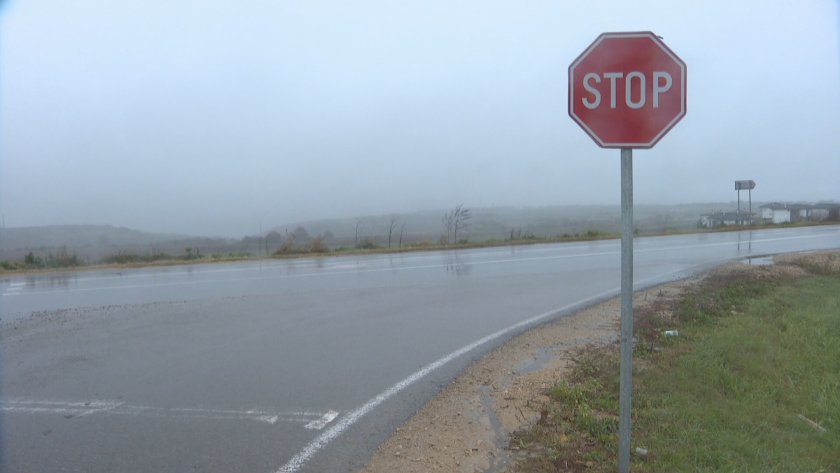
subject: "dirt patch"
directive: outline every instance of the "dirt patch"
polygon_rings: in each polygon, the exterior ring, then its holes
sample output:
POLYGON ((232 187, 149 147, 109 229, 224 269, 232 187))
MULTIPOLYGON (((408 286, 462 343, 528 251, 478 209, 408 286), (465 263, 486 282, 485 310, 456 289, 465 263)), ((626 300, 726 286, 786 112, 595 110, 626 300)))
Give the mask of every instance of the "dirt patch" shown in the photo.
MULTIPOLYGON (((544 407, 548 400, 545 393, 569 372, 577 354, 584 347, 610 344, 617 341, 621 302, 616 298, 527 332, 493 351, 470 367, 425 406, 380 447, 362 473, 423 472, 505 472, 517 459, 538 453, 518 450, 509 446, 510 434, 534 425, 546 414, 544 407)), ((829 268, 839 272, 840 252, 784 255, 776 258, 777 264, 769 266, 751 266, 735 263, 713 270, 712 274, 737 278, 749 272, 751 277, 796 277, 806 273, 805 268, 829 268)), ((662 320, 667 321, 674 301, 703 279, 699 277, 675 282, 638 292, 634 296, 634 312, 638 314, 654 312, 662 320)), ((637 331, 644 331, 646 327, 637 325, 637 331)))

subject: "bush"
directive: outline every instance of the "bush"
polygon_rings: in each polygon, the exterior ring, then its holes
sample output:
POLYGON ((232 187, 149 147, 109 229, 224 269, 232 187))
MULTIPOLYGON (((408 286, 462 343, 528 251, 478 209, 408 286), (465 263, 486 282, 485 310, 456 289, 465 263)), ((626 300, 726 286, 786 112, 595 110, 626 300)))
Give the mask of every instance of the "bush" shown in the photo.
POLYGON ((273 252, 273 256, 279 256, 291 254, 295 252, 294 246, 294 242, 293 238, 289 237, 278 247, 278 249, 273 252))
POLYGON ((366 250, 375 249, 379 247, 376 243, 369 239, 365 239, 358 243, 357 248, 360 249, 368 249, 366 250))
POLYGON ((41 258, 37 257, 31 251, 25 255, 24 260, 24 265, 28 267, 43 267, 43 261, 41 258))
POLYGON ((319 236, 314 238, 309 245, 309 251, 313 253, 328 253, 329 249, 326 244, 323 243, 323 239, 319 236))
POLYGON ((81 264, 76 255, 75 254, 69 255, 63 247, 56 255, 48 253, 45 265, 52 268, 75 267, 81 264))
POLYGON ((57 254, 47 253, 46 258, 38 257, 31 251, 24 256, 22 268, 18 265, 16 269, 30 269, 75 267, 82 264, 75 254, 68 254, 63 247, 57 254))
POLYGON ((108 264, 124 264, 137 263, 152 262, 162 260, 175 259, 167 254, 154 251, 145 255, 132 254, 120 251, 118 253, 102 258, 102 262, 108 264))
POLYGON ((24 264, 20 262, 9 261, 3 260, 5 261, 0 262, 0 267, 1 267, 5 270, 14 271, 12 270, 24 269, 25 265, 24 264))

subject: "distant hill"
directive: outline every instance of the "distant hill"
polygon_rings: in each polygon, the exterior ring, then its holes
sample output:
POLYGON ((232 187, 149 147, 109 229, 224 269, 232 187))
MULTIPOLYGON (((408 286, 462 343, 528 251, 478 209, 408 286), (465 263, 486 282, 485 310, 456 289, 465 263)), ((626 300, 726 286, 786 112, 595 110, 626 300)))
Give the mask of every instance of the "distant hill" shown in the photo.
POLYGON ((50 226, 21 227, 0 229, 0 250, 33 249, 45 247, 59 247, 64 246, 76 248, 129 245, 144 245, 160 242, 191 238, 187 235, 148 233, 123 227, 118 227, 107 225, 54 225, 50 226))
MULTIPOLYGON (((502 239, 510 237, 512 231, 517 237, 529 235, 542 238, 549 238, 593 231, 619 233, 620 229, 620 205, 561 205, 537 207, 469 207, 472 213, 469 228, 464 236, 472 240, 502 239)), ((442 216, 450 209, 350 218, 295 222, 272 228, 280 235, 294 232, 302 227, 310 236, 325 236, 329 246, 352 246, 358 235, 358 240, 369 240, 380 245, 386 244, 391 218, 396 220, 397 230, 405 223, 405 242, 425 241, 436 242, 442 233, 442 216)), ((720 210, 731 211, 736 209, 736 202, 665 205, 637 204, 634 209, 635 226, 643 231, 661 232, 696 228, 701 214, 720 210)), ((757 211, 759 203, 753 201, 753 210, 757 211)))
POLYGON ((143 253, 153 250, 170 253, 183 252, 186 247, 211 246, 227 245, 229 240, 224 239, 196 237, 191 235, 149 233, 127 228, 107 225, 54 225, 44 226, 8 228, 0 229, 0 260, 18 260, 31 251, 38 255, 63 249, 88 261, 94 261, 104 256, 120 252, 143 253))
MULTIPOLYGON (((146 255, 151 254, 184 255, 187 250, 205 255, 249 254, 258 255, 272 252, 291 239, 298 246, 318 237, 330 248, 349 247, 366 242, 380 246, 387 246, 389 229, 392 229, 392 246, 396 246, 401 236, 404 244, 423 242, 437 243, 443 231, 442 217, 451 208, 407 213, 297 222, 275 226, 264 234, 247 236, 241 239, 210 238, 177 234, 160 234, 107 225, 64 225, 0 229, 0 260, 19 261, 30 251, 41 257, 63 251, 77 256, 84 262, 91 263, 116 254, 146 255)), ((620 233, 620 206, 616 205, 565 205, 534 207, 469 207, 472 214, 468 228, 458 236, 474 241, 501 240, 509 238, 552 238, 597 232, 620 233)), ((716 211, 734 211, 736 202, 668 205, 636 204, 634 211, 636 229, 647 232, 663 232, 697 228, 701 214, 716 211)), ((753 210, 757 211, 760 203, 753 201, 753 210)))

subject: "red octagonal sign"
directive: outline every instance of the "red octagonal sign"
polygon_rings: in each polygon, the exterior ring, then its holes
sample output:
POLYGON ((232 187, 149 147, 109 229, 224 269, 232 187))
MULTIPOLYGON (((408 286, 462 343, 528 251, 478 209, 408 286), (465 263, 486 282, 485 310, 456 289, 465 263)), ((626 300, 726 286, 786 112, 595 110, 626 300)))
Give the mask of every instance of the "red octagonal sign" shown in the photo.
POLYGON ((651 148, 686 114, 686 65, 652 32, 602 33, 569 67, 569 114, 593 139, 599 146, 607 148, 651 148))

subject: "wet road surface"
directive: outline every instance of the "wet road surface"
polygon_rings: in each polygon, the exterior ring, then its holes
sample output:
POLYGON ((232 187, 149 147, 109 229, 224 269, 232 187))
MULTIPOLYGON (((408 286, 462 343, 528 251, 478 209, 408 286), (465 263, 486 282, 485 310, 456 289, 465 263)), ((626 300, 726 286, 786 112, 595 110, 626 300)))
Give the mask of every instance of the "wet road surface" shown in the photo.
MULTIPOLYGON (((186 471, 229 472, 325 471, 350 472, 361 466, 380 442, 474 359, 524 329, 619 293, 619 240, 436 252, 82 272, 0 279, 3 303, 0 351, 2 366, 0 469, 11 472, 186 471)), ((680 277, 731 260, 760 255, 840 247, 840 226, 815 227, 636 239, 635 272, 637 288, 680 277)))

